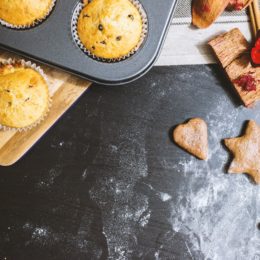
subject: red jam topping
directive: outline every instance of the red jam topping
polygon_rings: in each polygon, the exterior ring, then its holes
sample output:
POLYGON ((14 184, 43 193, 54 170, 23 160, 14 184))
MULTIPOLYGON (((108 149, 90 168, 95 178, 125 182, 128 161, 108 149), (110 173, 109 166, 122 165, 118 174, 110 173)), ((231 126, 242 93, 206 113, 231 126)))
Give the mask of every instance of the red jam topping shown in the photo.
POLYGON ((242 10, 244 6, 242 3, 237 3, 234 5, 234 9, 238 11, 242 10))
POLYGON ((256 80, 252 75, 252 73, 248 72, 250 73, 241 76, 235 80, 234 79, 234 83, 240 86, 245 91, 256 91, 256 84, 257 84, 256 80))
POLYGON ((238 11, 243 9, 244 8, 244 4, 243 1, 239 0, 231 0, 230 3, 234 9, 238 11))
POLYGON ((202 7, 202 11, 205 12, 210 12, 211 10, 209 4, 204 4, 202 7))

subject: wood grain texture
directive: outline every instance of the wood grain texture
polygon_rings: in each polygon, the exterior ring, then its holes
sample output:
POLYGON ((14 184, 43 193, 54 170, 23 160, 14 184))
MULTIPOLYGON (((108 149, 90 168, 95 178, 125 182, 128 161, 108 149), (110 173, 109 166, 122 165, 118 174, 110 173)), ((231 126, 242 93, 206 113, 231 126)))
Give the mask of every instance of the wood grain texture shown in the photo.
MULTIPOLYGON (((43 122, 36 127, 30 130, 25 132, 11 131, 0 131, 0 165, 4 166, 8 166, 13 164, 19 160, 52 126, 70 107, 88 88, 92 84, 85 80, 84 80, 63 72, 43 66, 41 66, 46 74, 49 80, 50 89, 50 93, 52 97, 52 106, 49 113, 43 122)), ((12 55, 5 52, 0 52, 0 61, 9 58, 17 58, 12 55)))
POLYGON ((250 57, 247 53, 236 59, 225 69, 228 76, 233 85, 241 99, 243 103, 246 107, 250 107, 253 106, 256 101, 260 100, 260 85, 258 80, 260 77, 260 68, 258 67, 253 67, 250 61, 250 57), (248 74, 252 75, 252 77, 256 79, 256 83, 255 81, 256 87, 256 91, 245 91, 241 86, 241 85, 236 83, 235 80, 244 75, 250 75, 248 74))
POLYGON ((236 59, 239 57, 248 50, 250 46, 248 42, 244 36, 238 28, 235 28, 225 33, 213 38, 209 43, 220 62, 223 67, 224 68, 225 68, 229 65, 236 59))
POLYGON ((231 82, 234 88, 240 97, 244 105, 247 107, 254 105, 254 103, 260 99, 260 85, 258 81, 260 73, 260 67, 253 67, 251 63, 251 59, 249 54, 249 50, 250 46, 246 39, 240 31, 239 29, 234 29, 218 36, 214 39, 209 42, 209 43, 231 82), (256 89, 255 91, 248 91, 243 88, 240 84, 236 83, 236 80, 245 75, 251 75, 255 79, 256 89))

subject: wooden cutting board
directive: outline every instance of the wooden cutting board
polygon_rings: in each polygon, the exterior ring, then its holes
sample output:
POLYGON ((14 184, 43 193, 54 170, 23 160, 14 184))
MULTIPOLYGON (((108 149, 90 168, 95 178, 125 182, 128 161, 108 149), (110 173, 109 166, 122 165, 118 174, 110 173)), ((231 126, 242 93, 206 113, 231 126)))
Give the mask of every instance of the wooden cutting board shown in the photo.
MULTIPOLYGON (((52 97, 52 106, 48 115, 44 121, 36 127, 26 132, 10 131, 0 131, 0 165, 5 166, 11 165, 18 161, 52 126, 70 107, 86 90, 90 87, 91 83, 85 80, 76 77, 64 72, 41 65, 41 67, 48 77, 50 84, 50 93, 52 97)), ((12 54, 0 50, 0 62, 9 58, 13 58, 20 59, 12 54)))

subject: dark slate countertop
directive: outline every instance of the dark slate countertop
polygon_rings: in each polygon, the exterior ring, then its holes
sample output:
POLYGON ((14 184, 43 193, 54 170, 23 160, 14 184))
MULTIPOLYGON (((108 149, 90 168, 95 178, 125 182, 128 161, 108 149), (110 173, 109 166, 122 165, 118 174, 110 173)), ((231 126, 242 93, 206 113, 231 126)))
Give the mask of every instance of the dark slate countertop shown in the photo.
POLYGON ((0 169, 0 259, 120 259, 175 259, 179 260, 194 259, 214 259, 218 260, 253 259, 260 259, 260 233, 258 226, 260 219, 260 189, 245 175, 226 174, 226 169, 230 160, 230 155, 221 143, 222 138, 239 136, 247 119, 254 119, 260 124, 260 106, 250 109, 243 108, 223 73, 216 65, 202 66, 154 67, 144 78, 125 86, 109 87, 94 85, 38 143, 27 155, 14 166, 0 169), (208 122, 210 155, 208 161, 199 161, 177 147, 171 140, 173 126, 193 117, 202 117, 208 122))

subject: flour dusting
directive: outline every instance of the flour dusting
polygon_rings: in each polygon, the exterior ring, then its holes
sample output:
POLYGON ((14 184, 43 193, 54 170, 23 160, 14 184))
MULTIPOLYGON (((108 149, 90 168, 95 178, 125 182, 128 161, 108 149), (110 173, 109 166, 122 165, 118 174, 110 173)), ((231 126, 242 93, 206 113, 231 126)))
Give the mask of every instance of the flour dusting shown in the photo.
POLYGON ((49 170, 49 172, 42 176, 42 177, 38 183, 36 185, 37 189, 42 190, 48 190, 54 183, 56 178, 62 173, 62 169, 58 168, 53 168, 49 170))
POLYGON ((109 147, 111 151, 112 152, 116 153, 118 151, 118 147, 115 145, 109 145, 109 147))
POLYGON ((154 188, 151 184, 143 183, 147 186, 148 186, 151 191, 153 191, 155 195, 159 197, 163 202, 166 202, 172 199, 172 196, 170 194, 163 192, 158 191, 154 189, 154 188))
MULTIPOLYGON (((100 259, 103 251, 100 247, 93 243, 93 237, 88 237, 91 232, 89 229, 88 222, 92 221, 88 211, 85 216, 83 216, 82 221, 76 233, 74 234, 64 231, 57 232, 52 228, 48 226, 38 226, 28 222, 23 225, 23 229, 25 233, 32 235, 29 240, 25 241, 25 246, 36 245, 42 247, 47 246, 55 248, 55 247, 59 248, 62 243, 64 249, 59 252, 66 258, 68 256, 68 252, 83 253, 87 253, 91 252, 95 257, 95 259, 100 259)), ((63 257, 60 258, 64 259, 63 257)))
POLYGON ((159 260, 160 259, 159 256, 159 251, 157 251, 157 253, 156 251, 154 255, 155 259, 155 260, 159 260))
POLYGON ((42 228, 38 227, 33 231, 32 237, 33 239, 37 239, 46 238, 48 235, 48 230, 46 228, 42 228))
POLYGON ((259 187, 255 185, 243 174, 225 174, 224 170, 229 157, 228 153, 224 150, 220 140, 227 137, 233 137, 237 135, 237 131, 234 126, 239 118, 239 114, 245 112, 244 108, 235 109, 235 112, 229 113, 223 97, 214 111, 210 113, 206 119, 209 127, 209 134, 210 152, 208 161, 202 162, 190 156, 190 160, 181 160, 176 167, 183 176, 183 182, 179 186, 178 195, 171 204, 171 214, 170 221, 173 231, 183 234, 188 238, 187 249, 188 253, 192 256, 199 252, 203 254, 204 259, 220 260, 225 259, 231 260, 244 259, 258 259, 260 256, 260 234, 256 227, 258 219, 252 208, 256 209, 260 214, 260 191, 259 187))
POLYGON ((160 192, 159 195, 162 201, 164 202, 168 201, 172 199, 172 196, 166 193, 160 192))
POLYGON ((88 174, 87 169, 85 169, 82 174, 81 179, 84 180, 87 178, 88 174))
MULTIPOLYGON (((108 144, 108 148, 110 152, 110 160, 118 162, 117 173, 106 173, 103 178, 99 178, 96 184, 90 189, 90 196, 92 200, 96 202, 102 212, 103 228, 103 233, 106 238, 109 259, 126 260, 130 258, 137 244, 137 236, 148 223, 150 219, 151 215, 148 198, 146 195, 136 192, 135 188, 137 181, 148 176, 148 171, 146 155, 146 151, 143 142, 144 129, 138 125, 133 125, 126 130, 118 135, 119 140, 117 145, 108 144), (131 141, 131 146, 126 144, 131 141)), ((106 127, 104 130, 107 131, 106 127)))

